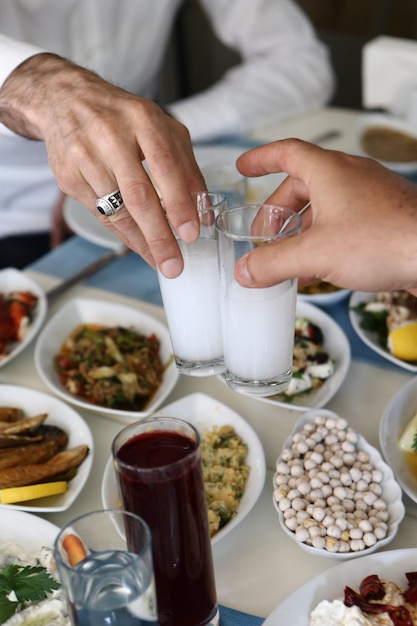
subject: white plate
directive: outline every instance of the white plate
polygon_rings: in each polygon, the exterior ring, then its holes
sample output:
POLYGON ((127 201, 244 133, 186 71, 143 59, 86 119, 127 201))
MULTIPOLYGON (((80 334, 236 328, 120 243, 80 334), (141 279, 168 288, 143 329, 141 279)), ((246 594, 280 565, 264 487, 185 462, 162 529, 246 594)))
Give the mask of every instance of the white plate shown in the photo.
MULTIPOLYGON (((361 141, 363 134, 368 128, 379 127, 384 127, 388 130, 400 131, 412 137, 417 140, 417 135, 415 129, 404 120, 390 115, 379 113, 365 113, 359 117, 356 128, 356 152, 360 155, 369 157, 370 155, 364 151, 361 141)), ((392 162, 379 160, 384 166, 394 171, 405 175, 417 172, 417 162, 392 162)))
MULTIPOLYGON (((262 445, 257 435, 250 425, 238 414, 220 402, 204 394, 194 393, 158 410, 155 415, 162 416, 178 417, 190 422, 201 432, 207 429, 226 424, 231 425, 248 446, 247 464, 251 467, 247 485, 236 516, 212 538, 212 544, 217 543, 230 532, 246 517, 257 501, 262 491, 265 482, 266 466, 264 453, 262 445)), ((105 508, 117 508, 119 504, 118 490, 111 456, 105 468, 102 485, 102 501, 105 508)))
POLYGON ((63 215, 66 222, 73 232, 83 238, 97 245, 112 249, 116 249, 121 247, 123 243, 116 235, 102 224, 97 216, 97 218, 83 205, 74 199, 67 197, 64 204, 63 211, 63 215))
POLYGON ((335 362, 335 370, 332 376, 318 389, 314 390, 307 394, 302 394, 295 396, 293 402, 286 402, 279 399, 279 396, 261 397, 256 399, 297 411, 305 411, 309 409, 320 408, 325 406, 337 392, 344 381, 348 372, 351 361, 351 354, 349 342, 345 334, 338 324, 328 315, 317 307, 307 302, 297 299, 296 316, 307 318, 322 329, 324 341, 323 348, 335 362))
MULTIPOLYGON (((202 168, 207 165, 214 163, 219 164, 224 163, 234 165, 238 157, 250 148, 225 146, 200 146, 194 148, 194 152, 198 165, 202 168)), ((273 173, 262 177, 248 178, 248 194, 247 203, 263 203, 268 197, 281 183, 288 176, 284 173, 273 173)), ((216 191, 214 188, 210 191, 216 191)))
MULTIPOLYGON (((366 451, 373 466, 381 471, 383 475, 382 486, 382 497, 386 503, 389 515, 388 534, 384 539, 377 541, 374 545, 359 552, 333 553, 314 547, 302 542, 297 542, 298 546, 310 554, 337 560, 346 560, 363 557, 383 547, 393 540, 397 533, 398 527, 405 515, 405 510, 402 500, 402 492, 394 477, 393 471, 383 460, 378 450, 369 444, 361 434, 357 432, 358 438, 357 449, 366 451)), ((308 411, 297 420, 292 432, 283 445, 280 456, 277 460, 277 465, 281 458, 283 450, 291 446, 294 433, 302 430, 305 424, 314 420, 317 415, 338 419, 339 415, 331 411, 319 410, 308 411)), ((283 516, 274 497, 273 504, 278 516, 280 524, 285 533, 294 541, 296 541, 294 532, 285 525, 283 516)), ((278 473, 275 473, 273 479, 273 486, 276 486, 275 479, 278 473)))
POLYGON ((76 475, 69 483, 66 493, 35 500, 30 503, 0 505, 1 510, 0 517, 2 521, 6 509, 24 510, 34 512, 42 512, 46 513, 64 511, 70 507, 78 496, 85 485, 91 469, 94 451, 92 434, 87 424, 75 410, 53 396, 36 390, 14 385, 0 385, 0 406, 11 406, 22 409, 27 417, 32 417, 41 413, 47 413, 48 417, 45 423, 49 425, 55 425, 66 431, 69 436, 67 449, 83 444, 89 445, 89 453, 79 467, 76 475))
POLYGON ((111 417, 122 422, 128 423, 150 414, 160 405, 172 390, 179 378, 179 374, 172 356, 172 349, 168 329, 164 324, 137 309, 106 301, 80 298, 75 298, 64 305, 48 322, 39 336, 35 348, 35 364, 39 374, 47 386, 55 393, 67 401, 85 409, 94 410, 111 417), (90 323, 109 326, 119 325, 133 328, 146 335, 155 333, 160 341, 160 354, 163 363, 169 363, 164 373, 162 383, 150 402, 143 411, 134 411, 118 410, 91 404, 67 392, 61 383, 57 372, 54 367, 54 357, 59 351, 64 341, 78 325, 90 323))
POLYGON ((417 372, 417 365, 398 359, 390 353, 388 349, 384 349, 378 342, 374 333, 362 329, 360 325, 362 318, 358 313, 352 310, 361 303, 374 301, 376 297, 376 293, 354 291, 349 300, 349 317, 352 325, 355 331, 362 341, 369 347, 384 358, 400 367, 408 370, 412 372, 417 372))
POLYGON ((334 566, 308 581, 287 597, 283 602, 278 605, 264 622, 263 626, 282 626, 287 623, 293 626, 308 626, 311 611, 323 600, 331 600, 343 598, 345 585, 358 591, 360 582, 368 575, 377 574, 382 578, 396 583, 405 586, 407 582, 405 576, 405 572, 416 571, 417 549, 404 549, 377 553, 334 566))
POLYGON ((379 440, 382 453, 386 461, 393 471, 396 478, 403 490, 413 501, 417 503, 417 478, 411 471, 404 459, 404 454, 399 447, 398 442, 403 431, 417 410, 417 379, 415 376, 397 392, 392 398, 385 409, 380 423, 379 432, 379 440))
POLYGON ((39 285, 23 272, 14 268, 7 268, 0 271, 0 293, 7 294, 13 291, 28 291, 34 294, 38 297, 38 302, 36 307, 33 321, 29 330, 24 340, 19 342, 10 353, 5 358, 0 361, 0 367, 3 367, 24 350, 34 338, 40 329, 45 319, 47 311, 47 302, 44 292, 39 285))
POLYGON ((37 552, 43 547, 53 548, 54 541, 60 529, 50 522, 40 517, 26 512, 3 509, 0 515, 0 546, 4 543, 11 542, 29 551, 37 552))

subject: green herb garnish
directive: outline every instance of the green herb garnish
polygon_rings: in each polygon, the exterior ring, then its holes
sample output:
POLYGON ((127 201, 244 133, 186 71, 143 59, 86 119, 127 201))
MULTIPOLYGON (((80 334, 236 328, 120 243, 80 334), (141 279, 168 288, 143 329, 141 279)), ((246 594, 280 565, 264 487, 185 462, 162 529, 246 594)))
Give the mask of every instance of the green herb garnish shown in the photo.
POLYGON ((60 583, 53 578, 43 566, 23 566, 16 564, 11 564, 0 570, 0 625, 5 622, 18 611, 25 607, 28 604, 40 601, 44 599, 53 591, 60 587, 60 583))
POLYGON ((369 303, 363 302, 354 307, 351 309, 361 316, 360 327, 364 330, 375 334, 378 342, 380 346, 386 348, 387 344, 388 332, 387 322, 388 314, 388 310, 385 309, 380 311, 366 311, 365 308, 369 303))
POLYGON ((417 452, 417 431, 416 431, 413 437, 412 445, 411 447, 413 451, 413 452, 417 452))

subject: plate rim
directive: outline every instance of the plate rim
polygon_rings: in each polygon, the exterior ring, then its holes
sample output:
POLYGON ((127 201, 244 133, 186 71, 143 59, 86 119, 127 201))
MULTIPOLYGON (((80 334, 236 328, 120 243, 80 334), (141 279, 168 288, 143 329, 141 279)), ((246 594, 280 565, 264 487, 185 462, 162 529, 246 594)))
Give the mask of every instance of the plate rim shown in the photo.
MULTIPOLYGON (((48 309, 47 299, 45 292, 37 282, 23 271, 13 267, 8 267, 0 270, 0 276, 6 276, 10 282, 14 282, 15 280, 20 281, 25 285, 24 289, 33 292, 38 298, 36 316, 32 324, 26 337, 16 345, 16 347, 4 358, 0 362, 0 368, 5 366, 9 363, 31 344, 40 331, 45 321, 48 309)), ((12 290, 19 291, 19 287, 12 290)))
MULTIPOLYGON (((94 453, 94 441, 91 429, 84 418, 71 406, 55 396, 46 392, 37 389, 16 384, 0 383, 0 400, 2 396, 2 392, 8 392, 12 395, 17 394, 25 394, 30 396, 29 400, 35 397, 39 400, 54 404, 58 408, 57 413, 65 412, 67 415, 71 414, 71 420, 78 421, 76 426, 73 425, 73 421, 69 424, 69 430, 75 431, 82 426, 85 431, 89 452, 82 465, 82 475, 77 486, 72 492, 70 488, 64 494, 57 496, 51 496, 51 499, 63 499, 62 504, 48 506, 21 504, 0 504, 1 516, 5 510, 12 510, 31 513, 52 513, 65 511, 73 504, 83 490, 89 477, 93 465, 94 453)), ((21 406, 25 403, 19 401, 19 396, 17 396, 16 404, 21 406)))
MULTIPOLYGON (((202 392, 193 392, 174 401, 156 410, 153 415, 166 415, 174 406, 178 408, 186 403, 206 403, 215 405, 235 418, 243 425, 246 430, 250 432, 257 447, 255 453, 258 457, 255 466, 259 474, 259 480, 254 491, 253 499, 245 512, 245 515, 241 518, 234 518, 210 540, 213 546, 220 541, 237 526, 252 511, 262 492, 266 481, 266 461, 264 449, 260 439, 253 427, 249 424, 245 418, 236 411, 222 402, 209 395, 202 392)), ((107 486, 106 479, 115 482, 115 478, 111 471, 112 469, 112 456, 110 455, 106 463, 101 485, 101 497, 103 506, 108 509, 109 503, 106 491, 107 486)))
MULTIPOLYGON (((395 447, 393 446, 389 448, 386 444, 387 438, 383 435, 387 432, 389 419, 395 412, 398 416, 402 410, 394 411, 395 405, 402 399, 405 404, 412 396, 415 401, 410 417, 404 419, 403 428, 417 410, 417 378, 413 378, 406 383, 395 393, 387 404, 383 412, 379 425, 378 437, 382 455, 386 462, 391 468, 396 479, 404 492, 413 502, 417 503, 417 479, 413 477, 413 484, 404 477, 404 473, 399 473, 399 468, 395 465, 393 456, 390 451, 395 447)), ((391 425, 389 441, 394 439, 391 425)), ((397 445, 399 457, 402 454, 397 445)))
MULTIPOLYGON (((75 297, 65 303, 48 321, 44 326, 36 341, 34 353, 35 366, 43 381, 50 390, 67 402, 80 408, 102 414, 106 417, 120 422, 127 423, 146 417, 156 410, 172 391, 179 380, 180 373, 175 365, 168 327, 161 321, 138 308, 128 305, 101 299, 96 299, 85 297, 75 297), (89 306, 94 310, 104 305, 110 308, 126 311, 129 315, 134 314, 138 319, 138 326, 142 321, 148 326, 154 326, 155 333, 163 335, 167 355, 166 361, 168 365, 165 371, 168 375, 165 389, 161 393, 162 397, 158 397, 158 391, 144 411, 127 411, 108 408, 88 403, 66 392, 62 387, 52 380, 45 370, 42 349, 47 343, 47 339, 60 320, 64 318, 73 310, 75 314, 78 310, 82 311, 89 306)), ((71 330, 62 333, 62 341, 70 334, 71 330)))
POLYGON ((417 365, 413 365, 397 358, 381 347, 360 327, 359 316, 352 308, 354 306, 364 301, 370 301, 375 298, 377 292, 371 292, 353 291, 349 299, 348 310, 349 318, 353 328, 358 337, 371 349, 385 359, 403 369, 405 369, 411 372, 417 373, 417 365))
MULTIPOLYGON (((352 358, 350 344, 347 335, 340 325, 326 312, 321 309, 317 306, 307 301, 297 299, 296 312, 296 317, 312 317, 313 322, 318 318, 326 321, 326 324, 332 328, 338 335, 338 341, 343 352, 344 358, 341 367, 342 367, 340 375, 341 379, 335 389, 330 392, 317 404, 311 406, 298 404, 295 402, 284 402, 275 399, 275 396, 267 397, 257 397, 256 399, 284 408, 291 411, 302 412, 322 408, 327 405, 340 389, 347 375, 350 368, 352 358), (300 310, 303 311, 300 316, 300 310)), ((321 389, 326 385, 327 381, 326 382, 321 389)))
POLYGON ((12 541, 26 550, 33 551, 40 549, 45 545, 45 540, 50 534, 51 539, 48 548, 53 548, 54 541, 60 530, 58 526, 52 522, 44 518, 27 511, 12 509, 2 509, 0 520, 0 546, 12 541), (22 545, 22 539, 15 539, 16 530, 24 527, 23 539, 30 538, 29 545, 22 545), (3 539, 2 528, 13 528, 13 537, 3 539), (38 536, 41 531, 41 537, 38 536), (30 533, 27 532, 30 528, 30 533))
MULTIPOLYGON (((307 581, 292 592, 281 602, 276 606, 266 619, 262 626, 280 626, 284 623, 290 623, 294 626, 304 626, 308 625, 310 613, 320 601, 326 599, 331 600, 343 596, 344 585, 358 586, 364 576, 374 573, 384 576, 384 568, 389 576, 388 568, 392 568, 392 561, 399 567, 404 563, 414 563, 414 569, 417 558, 417 548, 404 548, 393 550, 384 550, 380 552, 376 552, 360 558, 342 562, 328 568, 307 581), (293 609, 294 603, 300 608, 305 608, 307 615, 295 614, 293 609), (327 591, 329 584, 332 590, 335 585, 340 585, 340 593, 329 591, 334 597, 328 597, 327 591), (379 564, 383 571, 370 571, 375 563, 379 564), (313 601, 314 595, 314 606, 307 606, 309 601, 313 601), (297 598, 302 598, 302 602, 297 602, 297 598), (360 571, 364 573, 359 576, 360 571), (322 597, 325 592, 326 596, 322 597)), ((405 564, 403 574, 410 568, 405 564)), ((399 576, 395 575, 398 581, 399 576)))
MULTIPOLYGON (((106 228, 82 203, 68 196, 65 200, 63 208, 63 216, 65 221, 74 233, 84 239, 102 247, 110 249, 117 249, 122 247, 123 243, 111 230, 106 228), (87 224, 87 228, 80 222, 79 215, 83 210, 91 216, 91 227, 87 224), (97 226, 97 230, 93 229, 93 224, 97 226), (93 220, 96 220, 97 225, 93 220)), ((86 220, 90 220, 89 216, 86 220)))

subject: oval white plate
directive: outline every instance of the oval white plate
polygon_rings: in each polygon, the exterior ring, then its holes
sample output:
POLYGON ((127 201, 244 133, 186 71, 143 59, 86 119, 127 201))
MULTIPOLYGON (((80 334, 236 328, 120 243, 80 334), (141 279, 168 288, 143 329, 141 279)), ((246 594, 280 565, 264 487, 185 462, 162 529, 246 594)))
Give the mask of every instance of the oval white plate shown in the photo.
POLYGON ((2 509, 0 516, 0 550, 2 545, 8 542, 21 546, 24 549, 30 551, 38 551, 43 547, 53 548, 54 541, 60 529, 50 522, 42 518, 26 512, 2 509))
MULTIPOLYGON (((377 113, 364 113, 358 120, 356 130, 356 152, 360 155, 370 157, 368 153, 364 151, 361 141, 362 136, 366 129, 374 127, 384 127, 390 130, 396 130, 408 134, 417 140, 417 135, 414 129, 403 120, 389 115, 377 113)), ((379 160, 384 166, 403 175, 410 174, 417 171, 417 162, 392 162, 379 160)))
POLYGON ((379 440, 382 453, 386 461, 393 471, 394 475, 404 491, 413 501, 417 503, 417 478, 411 471, 404 459, 404 454, 398 446, 399 439, 405 427, 417 411, 417 378, 413 378, 396 393, 386 407, 380 422, 379 433, 379 440))
POLYGON ((97 411, 122 422, 128 423, 150 414, 158 407, 172 390, 178 380, 179 374, 172 356, 172 349, 168 329, 164 324, 137 309, 101 300, 75 298, 64 305, 48 322, 39 336, 35 348, 35 364, 39 374, 47 386, 66 401, 86 409, 97 411), (54 357, 59 351, 64 341, 78 325, 91 323, 108 326, 118 325, 133 328, 145 334, 155 333, 160 340, 160 355, 163 363, 169 363, 164 373, 162 383, 157 392, 143 411, 132 411, 118 410, 91 404, 67 392, 61 383, 53 361, 54 357))
MULTIPOLYGON (((265 482, 266 466, 264 453, 262 445, 257 435, 250 425, 236 412, 214 399, 204 394, 194 393, 158 410, 155 415, 162 416, 178 417, 190 422, 201 432, 207 429, 226 424, 232 426, 248 446, 247 464, 251 467, 247 485, 236 516, 212 538, 212 544, 216 543, 230 532, 246 517, 257 501, 262 491, 265 482)), ((105 468, 102 485, 102 500, 104 508, 118 508, 120 504, 117 484, 111 456, 105 468)))
POLYGON ((35 337, 42 325, 45 319, 47 311, 47 302, 45 294, 38 284, 22 271, 14 268, 7 268, 0 271, 0 293, 8 294, 13 291, 28 291, 34 294, 38 297, 38 301, 31 326, 25 338, 17 344, 14 348, 4 359, 0 360, 0 367, 7 365, 10 361, 23 351, 35 337))
POLYGON ((349 317, 352 325, 355 331, 362 341, 375 352, 382 356, 384 358, 400 367, 408 370, 412 372, 417 372, 417 365, 399 359, 392 355, 389 350, 382 347, 378 342, 374 334, 361 328, 360 324, 362 319, 360 315, 352 309, 356 307, 363 302, 370 302, 375 300, 376 293, 354 291, 349 300, 349 317))
POLYGON ((123 242, 111 231, 102 224, 97 216, 97 218, 90 212, 88 208, 83 205, 79 202, 67 196, 63 209, 63 214, 65 221, 74 233, 87 240, 97 245, 112 249, 116 249, 123 246, 123 242))
MULTIPOLYGON (((386 538, 377 542, 372 546, 359 552, 339 553, 332 553, 323 549, 319 549, 302 542, 297 542, 300 548, 313 555, 338 560, 347 560, 366 556, 383 547, 393 540, 398 531, 398 527, 405 514, 405 508, 402 502, 402 494, 400 486, 395 482, 393 471, 382 459, 378 450, 369 444, 363 436, 358 433, 358 449, 366 451, 373 466, 381 471, 383 475, 382 487, 383 489, 382 496, 388 507, 389 516, 388 531, 386 538)), ((313 420, 318 415, 337 419, 339 415, 331 411, 320 409, 306 412, 296 423, 291 434, 284 443, 277 463, 281 460, 281 456, 284 449, 290 446, 294 433, 302 429, 306 423, 313 420)), ((285 533, 295 542, 295 534, 285 525, 283 514, 273 496, 273 504, 278 514, 280 524, 285 533)), ((277 473, 275 473, 273 479, 274 486, 277 473)))
POLYGON ((322 331, 324 340, 323 348, 335 362, 335 370, 332 376, 318 389, 314 390, 307 394, 302 394, 295 396, 293 402, 286 402, 279 399, 279 396, 261 397, 256 399, 297 411, 305 411, 309 409, 320 408, 326 405, 336 393, 344 381, 348 372, 351 361, 351 353, 349 341, 340 326, 328 315, 317 307, 307 302, 297 299, 296 316, 308 318, 310 321, 319 326, 322 331))
POLYGON ((336 565, 316 576, 300 587, 279 604, 264 622, 263 626, 282 626, 286 624, 293 626, 308 626, 311 612, 322 600, 332 600, 343 597, 345 585, 358 590, 360 582, 368 575, 376 574, 383 578, 397 583, 403 586, 406 585, 405 572, 416 571, 417 555, 417 549, 403 549, 377 553, 358 559, 336 565))
POLYGON ((19 504, 0 504, 1 511, 0 519, 3 519, 5 509, 13 509, 22 511, 41 512, 45 513, 63 511, 69 508, 78 496, 83 488, 90 473, 93 459, 94 447, 92 434, 87 424, 77 412, 58 399, 48 394, 36 390, 14 385, 0 385, 0 406, 11 406, 22 409, 27 417, 32 417, 40 413, 48 413, 46 424, 58 426, 67 432, 69 436, 67 448, 71 448, 78 445, 85 444, 89 446, 89 453, 78 469, 76 476, 68 484, 68 488, 65 493, 35 500, 19 504))

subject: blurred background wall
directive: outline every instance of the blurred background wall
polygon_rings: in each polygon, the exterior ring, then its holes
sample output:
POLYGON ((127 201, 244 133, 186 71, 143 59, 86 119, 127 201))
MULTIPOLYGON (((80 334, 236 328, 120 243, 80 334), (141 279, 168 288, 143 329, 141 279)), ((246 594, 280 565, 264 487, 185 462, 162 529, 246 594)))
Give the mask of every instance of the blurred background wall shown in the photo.
MULTIPOLYGON (((296 0, 314 25, 320 38, 328 45, 333 63, 338 79, 338 86, 331 104, 342 107, 353 108, 361 108, 361 56, 363 45, 380 34, 417 40, 417 0, 296 0)), ((187 0, 178 17, 174 33, 166 53, 160 99, 162 103, 195 93, 211 84, 229 67, 238 62, 239 58, 235 53, 218 42, 214 36, 207 18, 196 0, 187 0)))

